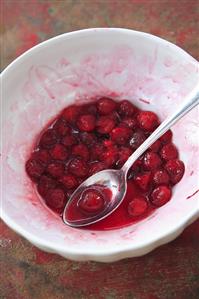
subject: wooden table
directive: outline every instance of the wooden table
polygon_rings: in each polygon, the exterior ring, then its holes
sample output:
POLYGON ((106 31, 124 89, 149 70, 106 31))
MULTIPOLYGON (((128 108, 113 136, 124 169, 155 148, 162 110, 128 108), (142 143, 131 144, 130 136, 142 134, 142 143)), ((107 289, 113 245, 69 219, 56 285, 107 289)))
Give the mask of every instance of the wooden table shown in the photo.
MULTIPOLYGON (((73 262, 54 255, 42 252, 8 228, 5 224, 1 223, 0 299, 7 299, 123 299, 199 299, 199 219, 184 231, 182 235, 174 241, 157 249, 151 253, 145 256, 107 264, 92 262, 73 262)), ((182 47, 196 58, 199 58, 199 18, 199 0, 158 0, 154 1, 146 0, 68 0, 64 1, 58 0, 1 0, 1 7, 3 14, 0 39, 3 46, 2 69, 20 54, 34 45, 58 34, 83 28, 96 27, 121 27, 150 32, 166 39, 182 47)))

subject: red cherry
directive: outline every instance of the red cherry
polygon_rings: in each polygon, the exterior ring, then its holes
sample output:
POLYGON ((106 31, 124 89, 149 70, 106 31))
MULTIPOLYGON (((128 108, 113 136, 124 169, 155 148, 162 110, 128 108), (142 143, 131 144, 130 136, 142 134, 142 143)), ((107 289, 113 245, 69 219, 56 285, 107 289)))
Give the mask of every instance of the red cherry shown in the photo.
POLYGON ((100 143, 97 143, 93 145, 91 153, 91 157, 93 161, 100 159, 100 158, 104 152, 105 150, 104 145, 100 143))
POLYGON ((144 154, 143 162, 144 168, 148 170, 154 170, 158 168, 160 167, 158 166, 160 166, 162 162, 160 158, 157 153, 151 152, 146 152, 145 156, 144 154))
POLYGON ((61 141, 62 144, 67 147, 72 147, 70 146, 74 145, 78 143, 78 141, 74 135, 68 135, 64 137, 63 137, 61 141))
POLYGON ((169 182, 169 176, 166 170, 162 169, 158 170, 156 170, 153 175, 153 181, 155 185, 167 185, 169 182))
POLYGON ((96 115, 97 111, 97 107, 96 107, 95 103, 88 103, 90 104, 83 105, 81 109, 81 112, 82 110, 84 114, 91 114, 96 115))
POLYGON ((71 127, 69 127, 67 123, 62 119, 58 119, 53 126, 53 127, 56 131, 58 135, 63 137, 64 136, 70 133, 71 133, 71 127))
POLYGON ((103 145, 108 149, 117 148, 117 147, 113 141, 109 139, 106 139, 103 141, 103 145))
POLYGON ((133 130, 135 130, 135 129, 137 126, 137 122, 135 118, 131 117, 127 117, 123 119, 121 123, 121 125, 124 125, 128 127, 133 130))
POLYGON ((72 155, 81 157, 83 160, 88 161, 89 157, 90 156, 89 151, 86 145, 82 144, 78 144, 78 145, 73 146, 72 151, 72 155))
POLYGON ((146 138, 143 132, 139 130, 139 131, 134 132, 132 135, 129 143, 131 148, 134 150, 135 150, 144 142, 146 138))
POLYGON ((119 150, 118 152, 119 156, 117 163, 116 163, 118 167, 122 167, 123 165, 127 160, 132 153, 132 150, 130 148, 122 146, 119 150))
POLYGON ((57 178, 63 176, 64 170, 64 165, 62 163, 58 162, 54 161, 56 162, 52 162, 48 165, 47 170, 47 171, 52 177, 57 178))
POLYGON ((112 112, 116 109, 116 104, 113 100, 109 98, 103 97, 104 98, 100 98, 97 103, 97 107, 99 114, 104 115, 106 115, 112 112))
POLYGON ((66 203, 66 199, 64 191, 60 188, 56 188, 48 191, 45 197, 46 202, 49 207, 58 212, 61 212, 63 209, 66 203))
POLYGON ((90 189, 83 191, 80 201, 78 203, 79 208, 83 211, 81 212, 90 213, 97 213, 101 211, 103 209, 104 205, 104 199, 101 193, 98 191, 94 189, 90 189))
POLYGON ((57 160, 61 160, 63 161, 67 159, 69 154, 65 147, 64 146, 60 144, 56 144, 50 151, 50 154, 53 159, 57 160))
POLYGON ((118 106, 118 112, 121 114, 119 115, 130 117, 128 116, 132 116, 136 111, 136 109, 134 105, 127 100, 124 100, 120 102, 118 106))
POLYGON ((46 164, 50 162, 51 157, 48 151, 48 150, 43 149, 39 149, 38 151, 33 152, 33 159, 38 160, 43 163, 46 164))
POLYGON ((116 143, 120 145, 124 145, 128 141, 132 134, 132 132, 129 128, 123 127, 118 127, 114 128, 110 134, 111 139, 116 143))
POLYGON ((62 114, 63 120, 64 118, 67 122, 72 124, 75 123, 80 112, 80 107, 78 106, 72 105, 68 107, 63 110, 62 114))
POLYGON ((87 132, 90 132, 94 130, 95 129, 96 121, 95 117, 93 115, 89 114, 86 114, 82 115, 78 118, 77 125, 79 129, 79 130, 87 132))
POLYGON ((74 160, 73 158, 69 164, 69 167, 68 168, 71 174, 75 175, 77 177, 81 177, 79 178, 86 177, 88 173, 88 169, 84 161, 78 158, 74 158, 74 160))
POLYGON ((154 142, 149 148, 152 152, 158 152, 161 146, 161 142, 158 140, 154 142))
POLYGON ((162 143, 167 143, 171 142, 173 134, 171 130, 169 130, 163 134, 159 139, 162 143))
POLYGON ((69 189, 73 189, 77 187, 78 186, 78 182, 76 178, 72 175, 71 174, 68 174, 64 175, 62 178, 61 176, 60 182, 63 184, 65 188, 69 189))
POLYGON ((158 118, 156 114, 150 111, 140 111, 137 116, 138 123, 141 129, 143 129, 150 132, 152 131, 158 126, 159 122, 158 118))
POLYGON ((141 189, 145 191, 147 191, 149 188, 151 180, 151 172, 144 172, 146 173, 139 174, 135 177, 135 181, 139 187, 141 189))
POLYGON ((94 162, 90 164, 89 175, 92 175, 96 173, 105 169, 106 167, 104 163, 102 162, 94 162))
POLYGON ((58 142, 59 138, 57 133, 56 130, 52 129, 47 129, 49 130, 46 130, 43 134, 40 139, 40 142, 39 143, 41 147, 46 148, 47 148, 47 149, 52 147, 52 146, 58 142))
POLYGON ((113 111, 113 112, 105 116, 108 117, 110 119, 112 119, 115 123, 116 124, 120 122, 121 120, 121 118, 117 111, 113 111))
POLYGON ((133 198, 133 200, 129 203, 128 208, 128 213, 130 216, 137 217, 142 215, 147 211, 148 205, 146 197, 142 196, 140 196, 133 198))
POLYGON ((153 204, 158 207, 159 207, 167 203, 171 198, 172 192, 170 187, 165 185, 161 185, 156 188, 155 188, 151 194, 150 199, 152 203, 153 204))
POLYGON ((113 147, 109 149, 101 155, 100 160, 105 164, 107 168, 109 168, 113 167, 113 165, 117 162, 118 158, 118 153, 116 148, 114 147, 113 147))
POLYGON ((37 186, 37 189, 39 193, 41 196, 45 196, 47 194, 48 190, 55 188, 56 184, 56 181, 53 179, 45 175, 42 175, 37 186))
POLYGON ((26 163, 26 167, 25 165, 26 171, 28 175, 32 180, 37 181, 43 173, 45 169, 45 167, 42 163, 37 160, 33 159, 29 159, 26 163))
POLYGON ((101 133, 102 134, 106 134, 110 133, 115 126, 115 121, 107 116, 102 116, 98 119, 97 124, 97 132, 101 133))
POLYGON ((170 160, 174 159, 178 157, 178 153, 177 149, 174 144, 170 143, 168 143, 164 145, 161 150, 160 155, 164 160, 170 160))
POLYGON ((166 163, 165 168, 166 171, 168 172, 171 182, 174 184, 178 183, 182 178, 184 174, 185 168, 184 164, 181 160, 175 159, 174 160, 170 160, 166 163))
POLYGON ((128 179, 130 179, 134 177, 135 177, 135 175, 141 171, 142 163, 142 158, 138 158, 140 159, 137 159, 131 167, 128 174, 128 179))
POLYGON ((85 144, 88 146, 92 146, 96 141, 96 137, 93 133, 83 132, 81 133, 80 134, 80 140, 85 144))

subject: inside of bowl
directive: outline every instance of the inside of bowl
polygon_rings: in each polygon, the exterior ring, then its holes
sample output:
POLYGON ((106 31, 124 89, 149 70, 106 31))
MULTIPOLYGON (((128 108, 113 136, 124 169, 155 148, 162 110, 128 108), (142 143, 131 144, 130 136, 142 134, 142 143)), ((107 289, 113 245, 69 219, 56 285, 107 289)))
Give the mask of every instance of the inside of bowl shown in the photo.
POLYGON ((46 124, 53 117, 64 107, 75 101, 87 101, 98 96, 109 96, 118 100, 123 99, 129 99, 142 109, 156 111, 162 120, 178 106, 186 95, 195 87, 198 81, 198 66, 196 61, 182 50, 166 42, 147 35, 129 32, 101 31, 96 30, 89 33, 65 35, 37 47, 10 66, 4 75, 3 94, 3 167, 5 175, 3 179, 3 217, 13 227, 35 243, 55 244, 62 251, 68 251, 81 252, 84 247, 86 252, 106 252, 112 248, 127 248, 133 245, 139 247, 146 243, 159 238, 179 226, 198 210, 197 178, 199 173, 198 150, 198 110, 194 109, 173 127, 175 145, 179 146, 180 158, 185 162, 186 170, 183 179, 174 189, 172 200, 146 219, 136 224, 122 229, 111 231, 92 231, 71 228, 64 225, 61 219, 44 206, 34 189, 24 170, 24 164, 32 148, 36 136, 46 124))

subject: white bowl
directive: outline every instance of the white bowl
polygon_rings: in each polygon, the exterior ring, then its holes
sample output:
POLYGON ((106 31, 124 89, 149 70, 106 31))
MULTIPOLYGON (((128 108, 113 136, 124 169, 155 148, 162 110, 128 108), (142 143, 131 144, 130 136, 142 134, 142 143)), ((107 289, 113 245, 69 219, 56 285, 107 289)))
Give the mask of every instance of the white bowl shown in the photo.
POLYGON ((140 108, 156 111, 162 120, 175 109, 187 94, 198 84, 199 78, 197 61, 180 48, 164 40, 149 34, 125 29, 107 28, 82 30, 58 36, 40 44, 23 54, 7 67, 2 73, 3 99, 3 185, 2 218, 8 226, 23 236, 36 246, 45 251, 57 253, 64 257, 76 260, 91 260, 109 262, 128 257, 140 256, 165 243, 170 241, 179 235, 187 225, 196 219, 199 214, 199 196, 197 183, 199 174, 198 151, 198 133, 197 108, 192 111, 173 127, 175 145, 179 146, 180 156, 186 166, 185 176, 174 189, 172 200, 164 206, 158 209, 148 218, 136 224, 121 229, 109 231, 94 231, 73 229, 64 225, 59 217, 55 215, 40 202, 24 170, 24 165, 32 146, 35 137, 46 123, 64 107, 76 100, 98 95, 106 95, 119 99, 128 98, 135 102, 140 108))

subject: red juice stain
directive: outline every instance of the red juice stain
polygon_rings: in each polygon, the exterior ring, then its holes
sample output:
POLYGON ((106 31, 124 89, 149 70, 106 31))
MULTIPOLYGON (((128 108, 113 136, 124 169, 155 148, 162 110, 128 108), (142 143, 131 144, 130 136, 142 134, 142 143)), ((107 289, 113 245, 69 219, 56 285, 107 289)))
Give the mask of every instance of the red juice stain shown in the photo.
POLYGON ((185 199, 190 199, 191 198, 199 192, 199 189, 197 190, 192 194, 186 197, 188 198, 185 199))
POLYGON ((146 104, 150 104, 150 101, 145 99, 140 98, 139 101, 140 101, 146 104))

